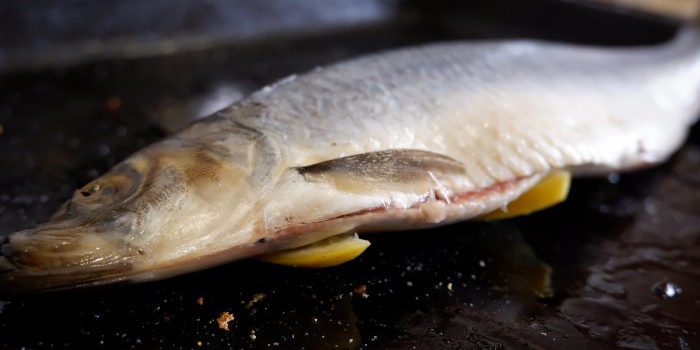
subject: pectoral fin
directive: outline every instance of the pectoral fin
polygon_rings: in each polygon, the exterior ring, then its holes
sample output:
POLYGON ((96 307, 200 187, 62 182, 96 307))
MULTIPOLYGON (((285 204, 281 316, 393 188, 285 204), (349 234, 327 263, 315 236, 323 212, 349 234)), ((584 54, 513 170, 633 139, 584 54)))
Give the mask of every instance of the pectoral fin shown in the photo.
POLYGON ((354 259, 367 249, 370 244, 369 241, 360 239, 357 234, 346 234, 344 235, 336 236, 305 246, 264 255, 257 258, 260 260, 271 263, 296 267, 315 268, 329 267, 338 265, 354 259))
POLYGON ((508 204, 505 210, 499 209, 488 214, 481 216, 481 219, 490 220, 494 220, 510 218, 523 215, 527 215, 537 211, 542 210, 557 204, 565 200, 570 189, 571 175, 570 171, 557 171, 548 175, 537 184, 514 201, 508 204))
POLYGON ((443 155, 427 151, 408 149, 398 149, 364 153, 343 157, 307 166, 297 168, 298 172, 304 176, 307 181, 316 182, 325 182, 346 191, 359 193, 378 188, 389 190, 408 191, 412 192, 428 190, 440 186, 444 182, 449 183, 449 179, 455 176, 463 176, 464 170, 462 163, 443 155))

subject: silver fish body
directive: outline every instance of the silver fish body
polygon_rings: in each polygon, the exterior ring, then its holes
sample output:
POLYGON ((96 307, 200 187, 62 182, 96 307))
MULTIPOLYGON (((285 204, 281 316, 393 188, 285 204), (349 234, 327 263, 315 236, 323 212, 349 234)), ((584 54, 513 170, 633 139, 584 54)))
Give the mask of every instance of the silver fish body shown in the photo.
POLYGON ((135 154, 77 192, 50 221, 33 229, 13 233, 2 247, 0 262, 0 288, 7 291, 53 289, 158 279, 256 255, 303 246, 343 233, 406 229, 441 225, 482 215, 507 205, 555 169, 569 169, 576 174, 603 174, 640 168, 664 162, 681 144, 697 116, 700 91, 700 38, 690 29, 671 43, 647 48, 598 48, 532 41, 506 41, 435 44, 386 52, 343 62, 280 81, 158 143, 135 154))

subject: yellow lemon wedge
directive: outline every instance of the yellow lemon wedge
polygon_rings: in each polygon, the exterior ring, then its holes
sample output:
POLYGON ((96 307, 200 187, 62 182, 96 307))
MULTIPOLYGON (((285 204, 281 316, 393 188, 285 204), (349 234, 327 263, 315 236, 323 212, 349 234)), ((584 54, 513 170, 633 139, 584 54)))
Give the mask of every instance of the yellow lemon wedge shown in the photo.
POLYGON ((336 236, 302 247, 267 254, 257 257, 260 260, 271 263, 296 267, 313 268, 321 268, 335 266, 354 259, 367 249, 371 242, 359 238, 357 234, 346 234, 344 235, 336 236))
POLYGON ((563 201, 567 198, 570 187, 571 179, 571 172, 562 170, 551 173, 544 178, 536 185, 512 202, 508 204, 506 208, 497 210, 482 216, 480 218, 486 220, 496 220, 510 218, 523 215, 527 215, 537 211, 542 210, 555 205, 563 201))

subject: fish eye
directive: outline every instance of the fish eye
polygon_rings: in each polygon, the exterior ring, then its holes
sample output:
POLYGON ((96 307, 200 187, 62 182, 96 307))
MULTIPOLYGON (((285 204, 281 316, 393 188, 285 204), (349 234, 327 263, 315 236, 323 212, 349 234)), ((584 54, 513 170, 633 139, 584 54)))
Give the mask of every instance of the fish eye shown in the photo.
POLYGON ((113 199, 129 189, 132 185, 130 180, 119 175, 107 175, 88 184, 77 191, 76 196, 77 197, 87 200, 99 200, 103 201, 111 198, 113 199))
POLYGON ((119 195, 126 191, 131 185, 129 180, 120 175, 106 175, 95 180, 75 192, 74 200, 87 201, 85 202, 102 201, 113 201, 118 199, 119 195))
POLYGON ((129 198, 135 192, 138 187, 137 179, 134 172, 123 172, 109 173, 89 183, 81 188, 76 190, 71 201, 71 205, 74 210, 81 211, 90 211, 102 207, 120 203, 129 198))
POLYGON ((98 183, 97 184, 85 186, 80 190, 80 194, 84 197, 88 197, 100 190, 102 184, 98 183))

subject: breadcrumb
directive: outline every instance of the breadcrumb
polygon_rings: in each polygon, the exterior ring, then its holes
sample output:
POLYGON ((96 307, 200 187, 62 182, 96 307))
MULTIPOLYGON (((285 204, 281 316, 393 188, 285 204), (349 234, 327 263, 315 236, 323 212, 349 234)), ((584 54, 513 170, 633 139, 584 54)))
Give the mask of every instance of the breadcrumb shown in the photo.
POLYGON ((219 328, 228 331, 229 329, 229 322, 233 321, 235 319, 233 315, 231 313, 227 312, 223 312, 217 320, 219 328))

